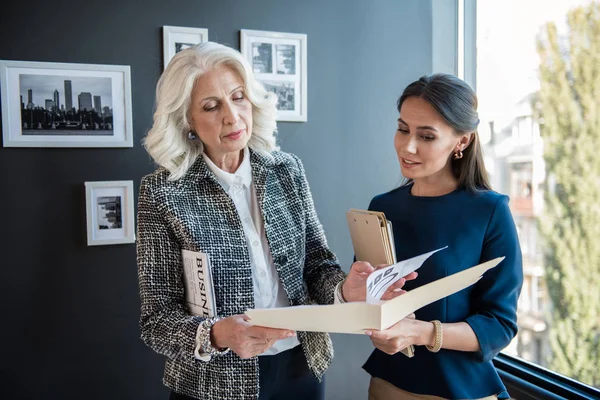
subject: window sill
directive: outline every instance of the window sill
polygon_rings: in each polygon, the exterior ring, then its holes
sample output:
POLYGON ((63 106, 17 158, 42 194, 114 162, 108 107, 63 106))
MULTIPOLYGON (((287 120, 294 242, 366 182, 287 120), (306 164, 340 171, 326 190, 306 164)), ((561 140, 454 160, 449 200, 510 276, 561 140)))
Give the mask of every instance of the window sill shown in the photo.
POLYGON ((572 400, 585 399, 600 399, 600 390, 577 381, 532 363, 503 354, 499 354, 494 360, 494 364, 507 388, 512 398, 520 400, 557 399, 568 399, 572 400))

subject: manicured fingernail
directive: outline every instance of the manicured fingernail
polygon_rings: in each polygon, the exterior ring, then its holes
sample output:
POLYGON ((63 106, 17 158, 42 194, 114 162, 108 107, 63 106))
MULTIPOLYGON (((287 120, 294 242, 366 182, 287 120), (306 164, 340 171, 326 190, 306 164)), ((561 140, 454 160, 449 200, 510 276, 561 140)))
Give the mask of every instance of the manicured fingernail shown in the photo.
POLYGON ((365 330, 365 334, 368 336, 371 336, 372 334, 372 332, 368 330, 366 332, 365 330))

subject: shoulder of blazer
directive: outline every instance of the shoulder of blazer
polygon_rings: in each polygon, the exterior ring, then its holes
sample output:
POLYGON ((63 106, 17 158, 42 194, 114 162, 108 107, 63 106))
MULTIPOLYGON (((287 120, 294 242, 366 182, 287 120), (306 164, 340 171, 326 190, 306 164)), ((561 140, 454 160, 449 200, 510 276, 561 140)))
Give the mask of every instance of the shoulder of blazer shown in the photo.
POLYGON ((142 177, 141 182, 141 186, 149 186, 153 187, 158 185, 163 182, 167 181, 169 173, 164 167, 160 167, 152 172, 142 177))
POLYGON ((273 159, 273 163, 278 164, 291 164, 293 165, 297 163, 298 156, 294 155, 295 154, 279 151, 274 151, 270 153, 270 154, 273 159))
POLYGON ((261 153, 251 150, 251 162, 259 166, 275 168, 281 166, 297 170, 301 170, 299 158, 296 155, 289 153, 278 151, 273 151, 268 154, 261 153))
POLYGON ((140 186, 150 190, 152 192, 158 188, 170 185, 176 185, 178 181, 169 181, 168 178, 170 174, 169 171, 162 167, 159 167, 153 172, 142 177, 140 186))

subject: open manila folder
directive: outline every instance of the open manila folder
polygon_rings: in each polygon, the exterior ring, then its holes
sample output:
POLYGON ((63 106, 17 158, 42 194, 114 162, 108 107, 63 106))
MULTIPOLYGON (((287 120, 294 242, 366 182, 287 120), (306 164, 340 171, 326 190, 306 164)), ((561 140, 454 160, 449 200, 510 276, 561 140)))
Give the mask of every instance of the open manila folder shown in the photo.
POLYGON ((385 330, 415 311, 429 304, 459 291, 477 282, 485 272, 499 264, 505 257, 500 257, 437 280, 408 292, 391 300, 373 304, 365 302, 352 302, 343 304, 294 306, 281 308, 259 309, 250 309, 246 311, 252 324, 261 326, 302 331, 359 334, 364 334, 364 330, 371 329, 385 330))

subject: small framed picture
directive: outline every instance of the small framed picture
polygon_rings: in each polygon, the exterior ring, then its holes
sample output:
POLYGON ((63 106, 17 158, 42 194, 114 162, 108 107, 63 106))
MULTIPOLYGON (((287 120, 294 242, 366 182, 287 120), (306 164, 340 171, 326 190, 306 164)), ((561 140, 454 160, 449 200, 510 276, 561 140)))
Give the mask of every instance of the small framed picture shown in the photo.
POLYGON ((181 27, 171 26, 163 26, 163 52, 164 68, 166 68, 168 64, 175 54, 182 50, 192 46, 196 44, 208 41, 208 29, 202 28, 181 27))
POLYGON ((88 246, 99 245, 107 245, 129 243, 135 243, 133 181, 104 181, 100 182, 85 182, 86 200, 87 240, 88 246))
POLYGON ((3 147, 133 147, 132 113, 130 67, 126 66, 17 61, 0 60, 0 87, 2 111, 3 147))
POLYGON ((278 95, 278 108, 277 121, 307 122, 307 35, 303 34, 248 30, 241 30, 241 51, 251 65, 256 77, 265 87, 269 91, 278 95))

